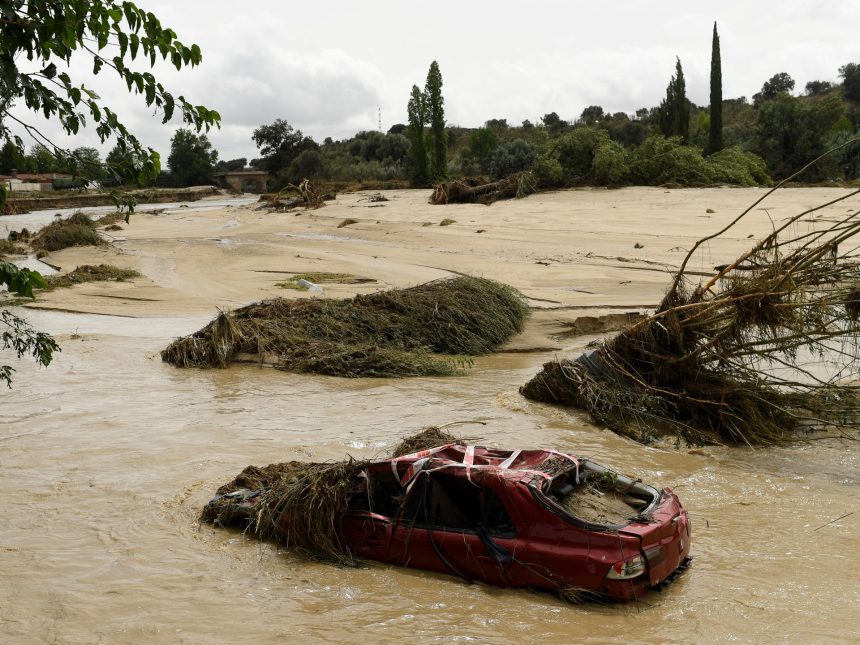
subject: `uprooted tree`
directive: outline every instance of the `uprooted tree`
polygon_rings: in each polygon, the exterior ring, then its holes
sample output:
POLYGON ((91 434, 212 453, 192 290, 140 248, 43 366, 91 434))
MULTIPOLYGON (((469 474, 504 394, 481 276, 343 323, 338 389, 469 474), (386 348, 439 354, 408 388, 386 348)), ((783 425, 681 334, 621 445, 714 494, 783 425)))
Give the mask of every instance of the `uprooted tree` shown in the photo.
POLYGON ((779 443, 807 436, 813 430, 833 429, 843 437, 848 429, 860 429, 858 392, 860 373, 860 248, 854 238, 860 230, 860 211, 855 207, 846 212, 842 202, 860 194, 856 189, 776 224, 774 231, 733 262, 716 268, 716 274, 695 286, 688 265, 699 248, 736 227, 771 191, 759 199, 720 232, 699 240, 685 258, 657 312, 574 360, 551 361, 519 391, 528 398, 581 408, 615 431, 645 442, 665 433, 691 443, 779 443), (820 218, 818 212, 837 204, 841 207, 820 218))

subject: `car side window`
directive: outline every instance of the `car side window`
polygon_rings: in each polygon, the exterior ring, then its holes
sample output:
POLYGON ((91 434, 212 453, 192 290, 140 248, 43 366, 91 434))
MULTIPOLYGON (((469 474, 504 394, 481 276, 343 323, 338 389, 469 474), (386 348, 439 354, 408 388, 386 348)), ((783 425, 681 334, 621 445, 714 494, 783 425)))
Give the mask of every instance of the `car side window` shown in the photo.
POLYGON ((403 517, 404 520, 419 526, 429 526, 442 529, 475 532, 482 528, 490 535, 511 535, 515 534, 514 525, 504 505, 495 492, 490 488, 473 484, 466 479, 438 472, 421 476, 415 483, 409 496, 403 517))
POLYGON ((394 518, 398 513, 403 493, 399 480, 389 471, 367 473, 366 490, 351 497, 349 501, 349 511, 370 511, 379 515, 394 518))

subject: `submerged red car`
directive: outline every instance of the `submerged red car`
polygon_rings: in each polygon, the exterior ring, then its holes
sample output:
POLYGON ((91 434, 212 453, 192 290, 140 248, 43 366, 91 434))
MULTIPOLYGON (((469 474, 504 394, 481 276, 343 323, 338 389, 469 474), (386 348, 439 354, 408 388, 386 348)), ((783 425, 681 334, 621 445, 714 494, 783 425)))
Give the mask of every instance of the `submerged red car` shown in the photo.
MULTIPOLYGON (((340 533, 351 552, 359 557, 409 567, 437 571, 505 587, 525 587, 550 590, 572 600, 593 599, 632 601, 673 578, 688 565, 691 533, 688 515, 677 496, 669 489, 658 490, 579 456, 548 450, 498 450, 477 446, 451 444, 368 464, 354 483, 340 533)), ((215 498, 210 504, 236 503, 236 510, 252 511, 259 493, 239 490, 215 498)))

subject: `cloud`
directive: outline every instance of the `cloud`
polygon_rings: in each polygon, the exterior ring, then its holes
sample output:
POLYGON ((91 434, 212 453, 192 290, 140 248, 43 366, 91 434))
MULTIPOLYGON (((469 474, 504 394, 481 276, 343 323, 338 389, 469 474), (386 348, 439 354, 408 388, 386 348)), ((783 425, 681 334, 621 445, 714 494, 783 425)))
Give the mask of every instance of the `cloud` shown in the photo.
MULTIPOLYGON (((855 3, 829 3, 794 0, 754 3, 744 0, 723 0, 715 14, 712 5, 680 4, 671 11, 655 11, 652 4, 622 0, 607 4, 559 3, 535 0, 527 8, 502 0, 490 10, 477 4, 438 0, 431 15, 420 5, 375 2, 283 3, 265 0, 238 6, 230 0, 178 3, 171 0, 149 0, 147 6, 188 43, 197 42, 203 50, 203 65, 179 72, 161 64, 155 74, 169 90, 222 113, 223 126, 208 135, 224 159, 258 154, 250 136, 254 128, 281 118, 320 141, 323 137, 343 138, 377 125, 377 109, 382 108, 383 129, 406 119, 406 105, 412 84, 422 87, 431 60, 438 59, 443 76, 447 121, 472 128, 491 118, 506 118, 513 124, 554 111, 567 120, 576 118, 586 106, 596 104, 613 113, 658 105, 674 70, 675 54, 682 58, 689 99, 703 106, 708 100, 711 24, 718 19, 722 45, 724 97, 751 96, 774 74, 785 70, 796 79, 798 93, 810 79, 836 80, 837 67, 858 58, 846 26, 860 22, 860 7, 855 3)), ((178 120, 165 125, 117 80, 104 73, 91 82, 142 141, 166 154, 178 120)), ((97 140, 91 132, 71 141, 71 145, 93 145, 97 140)), ((81 78, 89 78, 90 65, 85 61, 72 67, 81 78)), ((55 136, 59 128, 30 115, 55 136)))

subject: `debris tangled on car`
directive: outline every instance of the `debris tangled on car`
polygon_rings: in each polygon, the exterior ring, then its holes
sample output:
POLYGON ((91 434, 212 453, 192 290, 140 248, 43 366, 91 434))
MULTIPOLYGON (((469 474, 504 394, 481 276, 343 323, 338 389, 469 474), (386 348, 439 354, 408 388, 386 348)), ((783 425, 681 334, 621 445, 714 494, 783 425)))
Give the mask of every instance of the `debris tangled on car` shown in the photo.
POLYGON ((316 558, 352 565, 366 559, 452 574, 468 581, 480 581, 506 587, 527 587, 553 591, 571 602, 592 599, 631 601, 672 579, 687 566, 691 532, 687 512, 671 489, 660 490, 580 456, 551 450, 500 450, 462 443, 436 428, 429 428, 399 446, 411 446, 416 452, 374 461, 348 460, 326 464, 293 462, 246 468, 234 481, 222 487, 202 512, 202 520, 221 526, 233 526, 316 558))

